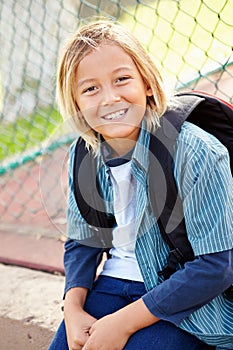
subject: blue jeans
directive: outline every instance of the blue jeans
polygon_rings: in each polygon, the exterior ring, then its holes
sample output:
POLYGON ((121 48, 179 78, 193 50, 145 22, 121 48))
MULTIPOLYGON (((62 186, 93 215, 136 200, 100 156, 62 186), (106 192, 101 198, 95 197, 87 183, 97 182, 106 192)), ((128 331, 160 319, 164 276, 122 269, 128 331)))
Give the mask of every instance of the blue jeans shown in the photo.
MULTIPOLYGON (((104 276, 100 276, 95 283, 93 288, 88 294, 85 305, 85 310, 94 317, 98 319, 106 315, 114 312, 135 301, 141 297, 146 291, 143 283, 113 278, 104 276)), ((205 348, 203 343, 195 337, 180 329, 171 323, 161 320, 161 321, 140 330, 131 336, 123 350, 204 350, 205 348)), ((63 321, 58 329, 48 350, 68 350, 68 346, 66 338, 66 333, 64 321, 63 321)))

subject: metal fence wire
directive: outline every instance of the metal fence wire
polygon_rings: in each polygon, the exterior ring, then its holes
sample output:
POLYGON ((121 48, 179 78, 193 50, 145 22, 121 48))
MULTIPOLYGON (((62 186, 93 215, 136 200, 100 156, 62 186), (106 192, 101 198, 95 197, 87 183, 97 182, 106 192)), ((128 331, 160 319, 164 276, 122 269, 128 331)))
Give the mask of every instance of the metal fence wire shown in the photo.
POLYGON ((70 142, 76 137, 73 130, 64 123, 56 108, 55 99, 55 86, 56 64, 58 53, 68 34, 76 30, 78 26, 93 16, 103 16, 116 19, 129 28, 137 36, 156 62, 169 89, 198 89, 207 91, 232 102, 233 84, 233 29, 232 24, 233 0, 159 0, 155 1, 123 0, 94 0, 90 1, 64 0, 1 0, 0 5, 1 41, 0 68, 0 116, 1 120, 0 141, 0 156, 1 160, 0 175, 0 215, 1 219, 0 230, 26 233, 30 232, 39 235, 65 235, 66 229, 65 211, 67 190, 66 177, 67 154, 70 142))

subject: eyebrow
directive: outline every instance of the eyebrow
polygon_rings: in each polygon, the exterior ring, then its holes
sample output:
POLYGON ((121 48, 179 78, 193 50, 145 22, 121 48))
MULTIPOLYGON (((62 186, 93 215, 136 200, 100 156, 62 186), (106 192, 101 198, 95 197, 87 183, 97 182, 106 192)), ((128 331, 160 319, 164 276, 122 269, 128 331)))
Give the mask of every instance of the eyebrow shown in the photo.
POLYGON ((117 73, 124 70, 130 71, 134 71, 133 70, 130 66, 121 66, 117 68, 113 71, 113 73, 117 73))
MULTIPOLYGON (((78 87, 80 87, 84 85, 85 84, 93 83, 97 80, 94 78, 86 78, 88 79, 83 78, 85 79, 80 79, 77 84, 78 87)), ((112 71, 113 74, 118 73, 122 71, 133 71, 133 69, 131 67, 127 66, 121 66, 112 71)))
POLYGON ((84 85, 85 84, 94 83, 95 81, 95 79, 93 78, 89 78, 91 79, 82 79, 78 81, 77 86, 80 87, 84 85))

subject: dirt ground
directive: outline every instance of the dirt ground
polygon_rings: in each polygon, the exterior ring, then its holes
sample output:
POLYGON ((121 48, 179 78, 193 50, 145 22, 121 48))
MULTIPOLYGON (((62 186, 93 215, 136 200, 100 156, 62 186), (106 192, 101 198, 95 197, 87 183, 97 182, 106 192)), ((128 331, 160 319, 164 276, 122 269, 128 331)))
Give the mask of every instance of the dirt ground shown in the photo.
POLYGON ((64 283, 64 276, 59 276, 43 272, 15 266, 0 264, 0 350, 47 350, 54 333, 63 317, 61 309, 64 283))
POLYGON ((7 318, 0 318, 0 349, 3 350, 47 350, 54 333, 46 328, 36 325, 28 324, 22 321, 14 320, 7 318))

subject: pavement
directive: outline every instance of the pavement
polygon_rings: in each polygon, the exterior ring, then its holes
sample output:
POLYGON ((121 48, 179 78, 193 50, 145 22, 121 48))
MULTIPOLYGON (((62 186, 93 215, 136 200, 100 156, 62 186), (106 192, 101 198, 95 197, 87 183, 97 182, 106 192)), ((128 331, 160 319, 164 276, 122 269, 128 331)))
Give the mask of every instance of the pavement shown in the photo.
POLYGON ((48 349, 49 344, 57 328, 63 317, 61 309, 62 303, 62 298, 64 282, 64 276, 33 270, 27 268, 10 265, 0 264, 0 276, 1 281, 0 286, 0 350, 44 350, 48 349))
POLYGON ((68 146, 57 149, 52 153, 34 161, 28 162, 15 169, 9 171, 0 178, 0 191, 1 195, 0 208, 0 333, 0 350, 46 350, 55 332, 63 317, 61 309, 63 302, 64 274, 63 257, 66 228, 65 211, 66 201, 65 168, 68 146))
POLYGON ((25 235, 19 235, 10 233, 6 234, 0 231, 0 261, 5 263, 0 263, 0 334, 5 336, 0 336, 0 350, 46 350, 55 332, 63 317, 61 309, 63 303, 64 273, 62 255, 63 257, 63 242, 44 237, 40 238, 36 238, 25 235))

